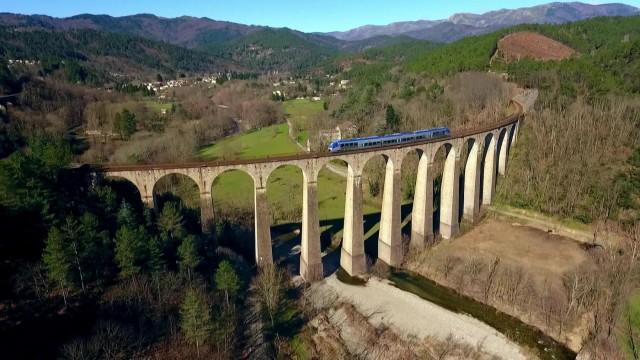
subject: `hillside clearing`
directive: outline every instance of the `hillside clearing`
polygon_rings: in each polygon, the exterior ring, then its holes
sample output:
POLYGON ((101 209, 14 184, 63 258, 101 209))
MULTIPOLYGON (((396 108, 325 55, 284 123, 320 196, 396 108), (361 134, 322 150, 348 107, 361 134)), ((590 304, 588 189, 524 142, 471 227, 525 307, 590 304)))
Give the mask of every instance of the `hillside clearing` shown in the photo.
POLYGON ((278 124, 253 131, 228 137, 212 145, 202 148, 198 153, 198 157, 203 160, 217 160, 221 159, 230 160, 251 159, 275 156, 293 155, 302 152, 299 148, 288 136, 288 127, 286 123, 284 124, 278 124))
POLYGON ((296 141, 304 146, 309 138, 308 130, 309 126, 309 122, 312 116, 322 111, 323 109, 323 102, 319 101, 314 101, 307 99, 296 99, 283 102, 283 107, 288 118, 297 131, 296 141))
POLYGON ((575 55, 576 51, 569 47, 557 41, 550 38, 534 32, 523 31, 510 34, 499 40, 497 44, 497 50, 494 59, 500 59, 508 63, 525 59, 529 59, 545 61, 552 60, 561 60, 569 58, 575 55))

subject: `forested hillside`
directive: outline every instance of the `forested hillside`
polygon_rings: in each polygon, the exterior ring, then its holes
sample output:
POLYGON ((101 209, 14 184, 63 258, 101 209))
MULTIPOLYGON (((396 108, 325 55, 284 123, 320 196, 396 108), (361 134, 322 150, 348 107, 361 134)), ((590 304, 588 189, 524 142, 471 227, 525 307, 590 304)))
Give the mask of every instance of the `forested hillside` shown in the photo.
POLYGON ((218 45, 203 46, 203 49, 207 50, 216 57, 237 62, 248 68, 264 71, 278 70, 285 71, 299 71, 308 69, 337 54, 338 50, 335 46, 336 40, 332 38, 309 35, 287 29, 273 29, 269 28, 253 32, 246 36, 218 45))
POLYGON ((149 14, 140 14, 128 16, 116 17, 105 15, 82 14, 66 18, 59 18, 42 15, 26 15, 6 13, 0 13, 0 24, 4 26, 33 30, 94 30, 145 38, 150 40, 166 42, 174 45, 192 48, 208 43, 221 43, 247 34, 261 27, 246 25, 223 21, 185 16, 174 18, 164 18, 149 14))
POLYGON ((604 87, 608 90, 613 90, 620 85, 629 90, 637 93, 639 80, 637 50, 640 39, 640 17, 602 18, 561 25, 524 25, 481 36, 467 38, 424 54, 407 63, 408 70, 433 76, 442 76, 464 71, 490 70, 490 60, 496 49, 497 41, 508 33, 526 30, 537 32, 559 41, 575 49, 582 55, 578 58, 559 63, 522 61, 506 67, 498 65, 492 68, 496 70, 504 70, 524 81, 521 74, 529 73, 535 76, 538 70, 557 70, 577 81, 591 87, 604 87))
POLYGON ((208 72, 221 71, 230 67, 230 64, 203 53, 163 43, 132 36, 89 30, 55 31, 38 30, 34 31, 20 31, 9 28, 0 28, 0 57, 7 59, 13 59, 34 60, 44 62, 58 62, 62 61, 75 62, 88 69, 96 76, 104 75, 109 72, 132 75, 138 74, 145 75, 160 73, 175 74, 180 71, 189 72, 208 72))
POLYGON ((511 79, 524 86, 539 88, 541 96, 536 106, 537 112, 529 117, 523 130, 525 145, 517 148, 512 167, 514 173, 501 188, 501 198, 509 204, 543 211, 555 215, 573 217, 588 223, 600 218, 615 218, 630 223, 640 220, 640 191, 638 187, 639 164, 634 160, 640 150, 640 100, 640 17, 625 18, 602 18, 565 25, 532 25, 518 27, 509 31, 527 30, 535 31, 559 41, 577 50, 581 56, 558 62, 541 62, 526 60, 510 64, 488 64, 497 40, 507 32, 501 32, 477 38, 470 38, 436 50, 410 63, 407 68, 436 76, 460 71, 493 69, 506 72, 511 79))
POLYGON ((0 57, 38 60, 55 58, 77 61, 100 61, 98 68, 122 72, 141 72, 149 70, 166 73, 170 70, 196 72, 244 69, 255 72, 278 71, 301 73, 334 58, 339 54, 352 53, 371 48, 406 42, 406 37, 381 37, 351 42, 343 41, 326 35, 301 32, 284 28, 254 27, 205 19, 187 18, 166 19, 148 15, 140 15, 118 18, 108 16, 80 15, 65 19, 60 19, 43 16, 28 16, 9 14, 0 14, 0 37, 3 41, 0 51, 0 57), (114 62, 113 57, 123 61, 119 64, 114 62), (122 56, 126 54, 134 54, 134 58, 122 56))
POLYGON ((518 175, 510 176, 502 188, 501 198, 505 203, 589 222, 599 218, 614 218, 630 223, 640 218, 640 192, 638 188, 638 164, 634 160, 640 150, 640 34, 640 17, 600 18, 563 25, 524 25, 482 36, 467 38, 445 46, 401 45, 371 50, 365 61, 356 62, 345 75, 356 83, 333 113, 338 119, 349 119, 369 129, 374 118, 373 132, 380 128, 386 107, 391 103, 402 120, 400 129, 408 129, 422 116, 416 101, 443 124, 474 123, 475 119, 461 120, 461 112, 449 110, 456 105, 441 106, 454 98, 445 94, 456 88, 458 94, 474 91, 473 80, 461 87, 446 79, 462 72, 486 72, 507 73, 509 79, 524 87, 540 88, 540 97, 534 114, 530 115, 523 130, 525 145, 518 147, 511 168, 518 175), (579 55, 563 61, 548 61, 522 60, 508 64, 491 60, 499 40, 507 34, 524 30, 536 32, 561 42, 578 51, 579 55), (544 148, 551 152, 539 152, 544 148))

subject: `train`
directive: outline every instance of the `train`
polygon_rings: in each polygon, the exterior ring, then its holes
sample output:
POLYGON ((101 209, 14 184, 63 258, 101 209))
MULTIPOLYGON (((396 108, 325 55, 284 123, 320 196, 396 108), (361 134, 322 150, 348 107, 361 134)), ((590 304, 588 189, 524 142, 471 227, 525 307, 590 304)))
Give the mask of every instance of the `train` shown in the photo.
POLYGON ((338 152, 358 150, 382 147, 392 146, 396 145, 423 141, 436 138, 449 137, 451 134, 449 128, 436 128, 420 130, 412 132, 406 132, 387 135, 366 137, 341 140, 336 140, 330 143, 328 149, 331 152, 338 152))

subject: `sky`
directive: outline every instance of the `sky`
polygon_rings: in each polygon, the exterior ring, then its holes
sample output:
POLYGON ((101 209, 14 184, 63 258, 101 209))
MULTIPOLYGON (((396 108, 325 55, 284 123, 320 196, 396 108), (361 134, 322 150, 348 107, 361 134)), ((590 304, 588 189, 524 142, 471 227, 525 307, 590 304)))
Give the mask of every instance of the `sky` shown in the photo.
MULTIPOLYGON (((425 19, 433 20, 446 18, 455 13, 464 12, 479 13, 506 8, 527 7, 553 1, 527 0, 497 1, 493 0, 440 0, 436 1, 422 0, 238 0, 0 0, 0 12, 8 12, 24 14, 41 14, 58 17, 66 17, 84 13, 120 16, 142 13, 149 13, 164 17, 176 17, 184 15, 230 21, 238 23, 290 28, 308 32, 342 31, 368 24, 384 25, 392 22, 425 19)), ((612 1, 610 2, 623 2, 640 8, 640 0, 612 1)), ((606 1, 582 1, 588 3, 606 3, 606 1)))

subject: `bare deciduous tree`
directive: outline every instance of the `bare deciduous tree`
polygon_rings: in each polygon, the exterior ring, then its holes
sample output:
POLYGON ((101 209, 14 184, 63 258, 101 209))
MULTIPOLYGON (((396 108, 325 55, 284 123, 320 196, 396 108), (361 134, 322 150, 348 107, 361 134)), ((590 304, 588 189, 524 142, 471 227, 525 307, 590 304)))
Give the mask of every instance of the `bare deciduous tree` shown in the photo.
POLYGON ((272 264, 267 264, 260 268, 257 276, 254 281, 256 288, 271 322, 272 327, 275 323, 275 316, 279 308, 280 302, 280 297, 283 290, 283 274, 272 264))

